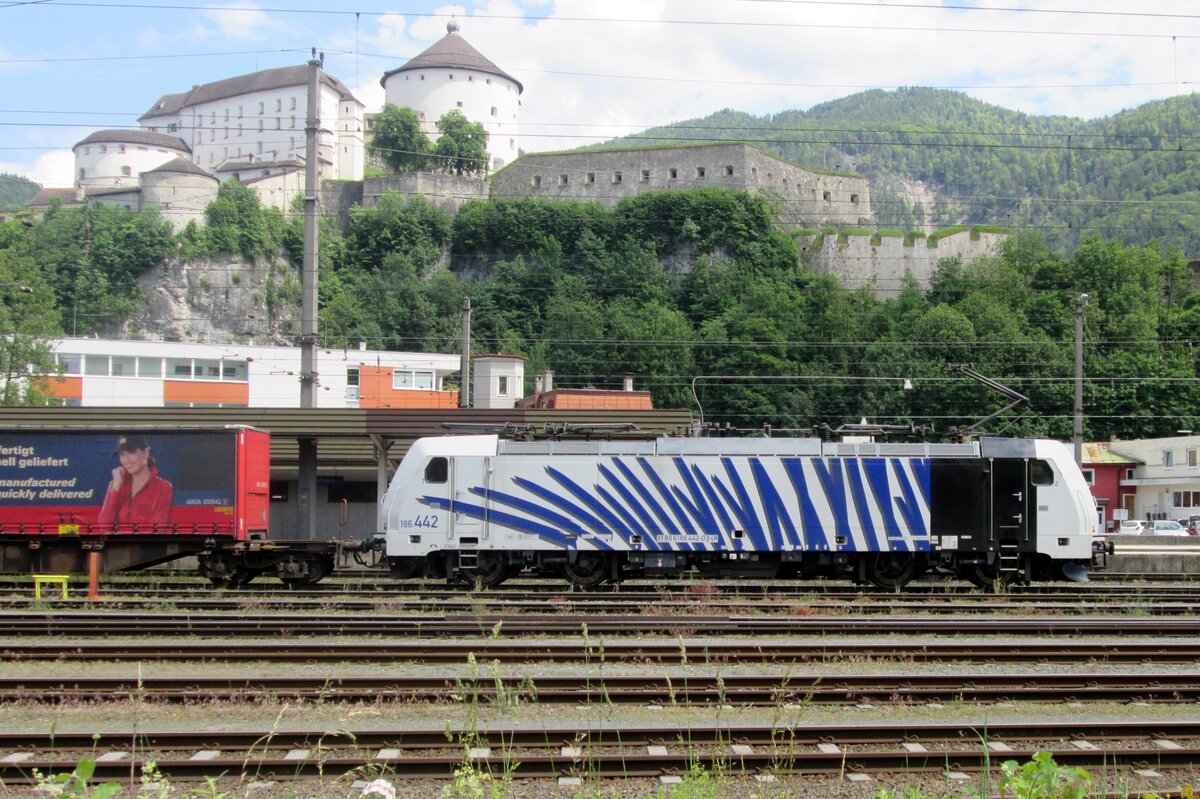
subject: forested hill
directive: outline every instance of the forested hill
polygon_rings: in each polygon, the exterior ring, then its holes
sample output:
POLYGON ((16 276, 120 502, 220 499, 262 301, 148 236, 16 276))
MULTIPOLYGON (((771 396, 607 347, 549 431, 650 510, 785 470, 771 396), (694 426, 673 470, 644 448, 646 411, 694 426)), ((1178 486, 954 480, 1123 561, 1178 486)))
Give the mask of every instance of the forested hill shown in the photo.
POLYGON ((38 193, 41 187, 37 184, 23 177, 6 173, 0 173, 0 210, 13 210, 21 208, 38 193))
POLYGON ((1107 117, 1091 120, 1057 116, 1034 116, 981 102, 955 91, 922 88, 865 91, 801 111, 788 111, 761 117, 725 109, 702 119, 679 122, 609 143, 744 140, 801 165, 862 173, 872 180, 872 204, 879 226, 909 228, 925 224, 939 228, 959 223, 993 224, 1041 232, 1052 245, 1071 248, 1088 233, 1132 243, 1159 241, 1182 248, 1190 257, 1200 254, 1200 97, 1190 95, 1154 102, 1107 117))

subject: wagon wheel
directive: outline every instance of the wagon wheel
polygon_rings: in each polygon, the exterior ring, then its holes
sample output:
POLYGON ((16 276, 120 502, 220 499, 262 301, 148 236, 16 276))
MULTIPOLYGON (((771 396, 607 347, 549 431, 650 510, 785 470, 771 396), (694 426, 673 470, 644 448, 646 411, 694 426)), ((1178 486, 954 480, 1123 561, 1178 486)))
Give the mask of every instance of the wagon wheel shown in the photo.
POLYGON ((276 564, 277 575, 288 588, 300 588, 315 585, 332 571, 331 565, 322 557, 315 555, 294 554, 288 556, 283 560, 276 564))
POLYGON ((899 591, 917 575, 918 569, 914 556, 903 553, 878 553, 867 557, 866 565, 866 577, 873 584, 882 589, 892 591, 899 591))
POLYGON ((564 573, 567 579, 574 585, 580 588, 594 588, 608 581, 610 573, 610 563, 608 557, 602 553, 590 552, 578 552, 574 561, 568 561, 564 566, 564 573))
POLYGON ((200 556, 200 571, 216 588, 239 588, 249 583, 258 574, 222 554, 200 556))
POLYGON ((510 576, 510 570, 508 562, 502 553, 487 551, 479 551, 477 555, 476 565, 472 567, 461 568, 461 572, 466 581, 487 588, 498 586, 510 576))

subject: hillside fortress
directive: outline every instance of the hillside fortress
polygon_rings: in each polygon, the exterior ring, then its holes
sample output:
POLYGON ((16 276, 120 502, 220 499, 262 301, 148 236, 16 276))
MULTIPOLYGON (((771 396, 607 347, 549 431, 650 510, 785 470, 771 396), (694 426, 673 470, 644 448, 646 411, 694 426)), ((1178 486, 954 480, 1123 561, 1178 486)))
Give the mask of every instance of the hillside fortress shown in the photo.
POLYGON ((458 23, 450 21, 446 36, 402 66, 385 72, 380 81, 385 91, 385 102, 401 107, 410 107, 416 112, 424 133, 435 141, 438 136, 436 121, 447 112, 457 110, 470 120, 481 122, 487 132, 490 169, 495 170, 516 159, 519 153, 519 115, 522 84, 482 55, 460 35, 458 23))
MULTIPOLYGON (((869 182, 863 175, 810 169, 773 156, 743 142, 666 146, 592 148, 521 155, 519 131, 522 84, 467 43, 452 20, 444 37, 380 79, 388 103, 414 109, 427 136, 437 139, 436 120, 455 109, 488 131, 489 178, 418 172, 363 179, 371 117, 342 81, 321 70, 318 84, 320 177, 327 180, 320 197, 324 212, 344 216, 354 204, 372 206, 385 191, 424 198, 453 215, 465 201, 492 198, 591 201, 609 207, 642 193, 706 187, 745 191, 772 199, 780 226, 793 230, 809 267, 883 294, 898 292, 906 275, 926 285, 940 257, 972 258, 995 250, 998 234, 943 237, 939 246, 903 246, 894 239, 871 238, 862 228, 874 226, 869 182), (804 234, 829 227, 856 230, 853 238, 804 234)), ((304 65, 265 70, 196 86, 187 91, 161 96, 139 120, 140 129, 96 130, 75 145, 75 190, 44 190, 29 206, 44 209, 55 194, 64 202, 102 202, 135 211, 154 206, 178 229, 202 217, 222 181, 232 178, 255 189, 263 203, 288 213, 303 189, 308 66, 304 65)))

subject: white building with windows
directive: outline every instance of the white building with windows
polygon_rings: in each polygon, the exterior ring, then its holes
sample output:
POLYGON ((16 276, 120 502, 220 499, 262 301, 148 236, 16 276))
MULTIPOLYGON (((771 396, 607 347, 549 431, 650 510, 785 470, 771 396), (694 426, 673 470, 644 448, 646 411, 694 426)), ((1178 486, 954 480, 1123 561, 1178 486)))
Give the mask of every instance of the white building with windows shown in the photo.
MULTIPOLYGON (((52 341, 59 375, 36 377, 45 393, 69 406, 98 407, 300 407, 300 348, 75 338, 52 341)), ((460 355, 358 349, 320 349, 317 356, 318 388, 317 408, 457 408, 458 402, 457 384, 447 378, 460 372, 460 355)))
POLYGON ((1200 513, 1200 435, 1182 435, 1174 437, 1123 441, 1115 441, 1110 444, 1111 450, 1125 456, 1142 461, 1142 465, 1130 470, 1120 482, 1121 487, 1134 487, 1133 507, 1129 511, 1129 519, 1178 519, 1200 513))
POLYGON ((384 73, 381 83, 385 91, 385 102, 413 109, 421 122, 423 131, 435 141, 438 136, 436 121, 448 111, 458 110, 471 121, 482 123, 488 135, 489 170, 499 169, 519 156, 519 113, 522 84, 485 57, 462 37, 457 22, 451 21, 447 26, 447 35, 400 67, 384 73))
POLYGON ((75 187, 87 190, 103 190, 138 187, 140 175, 181 157, 191 159, 191 149, 179 136, 141 130, 108 129, 94 132, 75 145, 73 149, 75 164, 75 187))
MULTIPOLYGON (((307 107, 307 65, 270 69, 192 87, 190 91, 162 96, 138 121, 146 131, 179 136, 191 149, 194 163, 214 173, 227 161, 303 159, 306 151, 305 130, 307 107)), ((364 144, 363 106, 339 80, 322 71, 319 87, 319 116, 321 124, 319 148, 320 169, 323 179, 361 180, 363 175, 364 144)))

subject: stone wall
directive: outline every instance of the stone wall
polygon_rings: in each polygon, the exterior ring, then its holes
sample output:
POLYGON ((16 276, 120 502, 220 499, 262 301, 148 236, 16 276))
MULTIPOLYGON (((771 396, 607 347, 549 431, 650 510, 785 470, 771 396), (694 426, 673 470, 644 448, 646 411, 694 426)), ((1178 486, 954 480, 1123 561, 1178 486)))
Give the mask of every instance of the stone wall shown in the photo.
POLYGON ((421 195, 431 204, 451 215, 455 214, 462 205, 471 200, 488 198, 488 185, 486 179, 442 173, 420 172, 412 172, 366 178, 362 185, 362 207, 374 207, 382 195, 389 191, 405 196, 421 195))
POLYGON ((860 175, 818 172, 772 157, 743 142, 707 145, 576 151, 525 155, 491 177, 491 198, 521 198, 574 199, 613 207, 621 200, 648 191, 711 187, 726 188, 766 195, 777 201, 781 209, 779 223, 790 227, 811 224, 872 224, 869 181, 860 175))
POLYGON ((910 276, 923 288, 928 287, 938 263, 942 259, 960 257, 966 262, 982 256, 997 254, 1000 243, 1009 236, 1003 233, 964 231, 940 238, 933 242, 920 238, 913 240, 910 246, 905 246, 905 239, 898 237, 882 237, 873 245, 871 235, 849 235, 842 242, 836 234, 797 237, 797 244, 807 263, 815 272, 836 276, 846 288, 870 287, 878 297, 896 296, 902 290, 906 276, 910 276))

